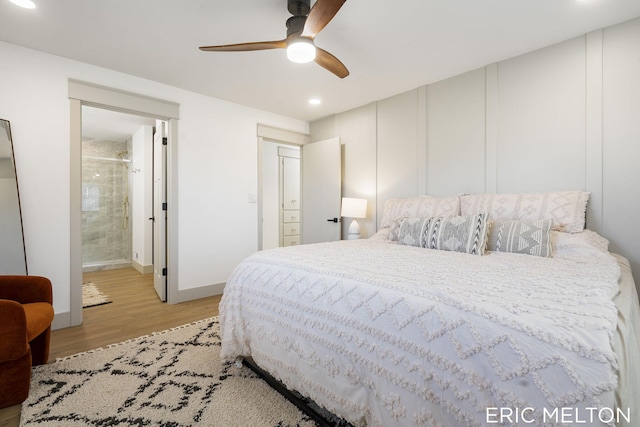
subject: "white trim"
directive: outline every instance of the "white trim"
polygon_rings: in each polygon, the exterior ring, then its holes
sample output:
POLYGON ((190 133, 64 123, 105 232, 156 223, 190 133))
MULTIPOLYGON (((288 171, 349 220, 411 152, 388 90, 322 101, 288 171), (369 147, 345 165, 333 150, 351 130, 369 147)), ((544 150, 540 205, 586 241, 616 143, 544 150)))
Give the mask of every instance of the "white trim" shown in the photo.
POLYGON ((310 143, 310 136, 305 134, 300 133, 283 129, 276 128, 261 124, 257 124, 257 136, 274 141, 287 143, 297 145, 302 145, 310 143))
POLYGON ((179 104, 173 102, 147 96, 124 91, 74 79, 69 79, 69 98, 82 101, 83 105, 96 105, 101 108, 114 109, 123 112, 153 116, 163 120, 174 119, 179 119, 179 104))
POLYGON ((67 312, 54 313, 54 318, 51 325, 51 329, 54 330, 66 328, 71 324, 71 314, 68 310, 67 312))
POLYGON ((167 220, 167 303, 174 304, 179 302, 178 283, 178 202, 177 198, 178 158, 178 130, 179 104, 172 102, 80 81, 69 78, 68 94, 70 99, 70 315, 59 322, 69 321, 65 326, 76 326, 82 324, 82 244, 81 221, 81 181, 82 167, 81 150, 82 128, 82 106, 87 105, 139 115, 145 115, 168 121, 169 129, 167 176, 168 203, 167 220))
POLYGON ((167 241, 167 304, 175 304, 180 302, 179 294, 178 273, 179 268, 178 245, 178 231, 179 227, 178 216, 178 200, 179 196, 178 185, 178 155, 179 151, 178 136, 178 119, 170 119, 168 122, 168 138, 169 143, 167 147, 167 175, 166 179, 167 203, 168 207, 167 214, 167 231, 166 235, 167 241))
POLYGON ((427 175, 428 177, 427 168, 428 161, 427 144, 428 144, 427 137, 427 86, 422 86, 418 88, 418 101, 417 110, 418 118, 417 141, 418 145, 417 149, 418 167, 417 173, 418 177, 418 194, 427 194, 427 175))
POLYGON ((222 294, 226 283, 219 283, 190 289, 180 290, 178 296, 179 296, 178 300, 180 303, 204 298, 222 294))
POLYGON ((264 147, 263 149, 264 138, 258 135, 257 142, 258 145, 257 150, 257 155, 258 183, 257 188, 258 192, 257 199, 258 242, 258 251, 263 250, 263 222, 264 218, 263 211, 263 179, 264 169, 263 165, 264 155, 264 147))
POLYGON ((82 104, 80 100, 70 98, 70 291, 70 309, 69 316, 64 318, 70 322, 65 326, 76 326, 82 324, 82 204, 82 160, 81 156, 82 126, 82 104))
POLYGON ((498 191, 497 186, 498 181, 497 170, 498 166, 497 162, 498 156, 498 64, 494 63, 485 67, 485 192, 494 193, 498 191))
POLYGON ((141 274, 152 274, 153 272, 153 265, 144 265, 140 263, 136 260, 132 260, 131 262, 131 266, 137 271, 141 274))
POLYGON ((585 190, 591 193, 587 210, 587 228, 599 233, 603 233, 603 30, 598 30, 587 34, 585 39, 586 59, 586 109, 585 113, 586 163, 585 190))

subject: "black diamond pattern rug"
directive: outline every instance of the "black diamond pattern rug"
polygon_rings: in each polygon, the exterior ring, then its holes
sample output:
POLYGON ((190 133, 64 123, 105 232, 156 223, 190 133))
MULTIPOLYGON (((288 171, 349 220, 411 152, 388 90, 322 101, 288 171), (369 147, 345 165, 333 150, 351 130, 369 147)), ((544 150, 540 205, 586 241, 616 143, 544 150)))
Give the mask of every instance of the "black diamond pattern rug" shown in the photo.
POLYGON ((22 405, 21 426, 172 426, 223 426, 282 427, 289 426, 312 427, 315 423, 248 369, 231 363, 222 363, 219 357, 220 342, 218 318, 211 318, 199 322, 60 360, 54 363, 33 368, 30 395, 22 405))

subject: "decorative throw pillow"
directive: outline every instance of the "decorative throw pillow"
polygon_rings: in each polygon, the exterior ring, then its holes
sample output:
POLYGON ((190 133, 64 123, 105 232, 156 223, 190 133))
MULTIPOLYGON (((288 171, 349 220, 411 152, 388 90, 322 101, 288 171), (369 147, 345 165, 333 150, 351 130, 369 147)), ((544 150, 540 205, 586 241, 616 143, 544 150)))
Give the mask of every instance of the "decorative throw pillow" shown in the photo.
POLYGON ((406 218, 404 217, 398 217, 393 220, 389 228, 389 232, 387 238, 391 241, 398 241, 398 237, 400 229, 400 228, 402 224, 406 218))
POLYGON ((398 218, 392 223, 388 237, 393 241, 397 241, 401 244, 409 246, 425 247, 424 241, 426 228, 429 225, 433 218, 428 218, 413 217, 409 218, 398 218))
POLYGON ((459 198, 456 196, 444 197, 418 196, 408 198, 387 200, 384 205, 382 218, 380 224, 380 228, 385 228, 390 227, 392 223, 396 218, 411 217, 420 217, 422 218, 444 216, 454 216, 459 215, 459 198))
POLYGON ((435 218, 430 222, 426 230, 427 235, 424 238, 426 248, 460 252, 478 255, 482 255, 485 253, 488 231, 487 213, 479 213, 474 215, 466 216, 441 217, 435 218))
POLYGON ((581 191, 561 191, 557 192, 535 193, 495 194, 467 194, 460 197, 461 215, 472 215, 479 212, 487 212, 490 220, 535 220, 554 219, 554 230, 574 233, 583 231, 585 227, 585 216, 589 193, 581 191))
POLYGON ((546 257, 552 256, 551 233, 553 222, 552 218, 546 220, 538 220, 532 221, 504 220, 493 221, 490 226, 487 250, 491 251, 518 253, 546 257))
POLYGON ((455 216, 422 218, 418 217, 408 218, 399 218, 394 221, 389 234, 389 240, 396 240, 400 244, 440 250, 460 252, 479 255, 484 255, 487 240, 488 226, 485 212, 470 216, 455 216))

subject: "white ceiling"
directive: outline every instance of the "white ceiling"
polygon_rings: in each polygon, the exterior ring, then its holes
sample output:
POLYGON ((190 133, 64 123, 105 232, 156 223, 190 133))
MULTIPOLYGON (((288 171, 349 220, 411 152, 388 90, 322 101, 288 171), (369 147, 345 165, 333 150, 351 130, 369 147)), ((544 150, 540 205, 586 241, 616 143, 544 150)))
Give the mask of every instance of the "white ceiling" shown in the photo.
POLYGON ((289 17, 285 0, 34 0, 38 8, 31 10, 21 9, 5 0, 0 0, 0 40, 58 55, 245 105, 309 121, 343 111, 504 59, 640 16, 640 0, 347 0, 338 14, 316 38, 316 44, 334 54, 349 68, 351 75, 342 80, 315 64, 295 64, 288 61, 284 50, 223 53, 201 52, 198 46, 283 39, 286 34, 285 20, 289 17), (312 106, 307 102, 310 97, 322 98, 322 106, 312 106))

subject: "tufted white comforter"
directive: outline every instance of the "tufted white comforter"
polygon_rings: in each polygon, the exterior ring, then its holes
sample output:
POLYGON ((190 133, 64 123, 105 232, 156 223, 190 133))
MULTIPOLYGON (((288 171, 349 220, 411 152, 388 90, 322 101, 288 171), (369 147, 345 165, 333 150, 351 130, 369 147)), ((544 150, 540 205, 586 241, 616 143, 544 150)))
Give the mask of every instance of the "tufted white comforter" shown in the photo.
MULTIPOLYGON (((588 417, 590 408, 615 408, 616 358, 611 346, 618 316, 612 300, 618 289, 619 266, 614 257, 602 248, 595 232, 585 236, 557 234, 553 259, 503 253, 478 256, 390 244, 383 239, 346 241, 282 248, 256 253, 241 263, 228 280, 221 305, 222 356, 227 360, 246 355, 279 380, 355 425, 396 426, 412 425, 483 426, 497 419, 493 408, 511 408, 514 422, 522 409, 524 420, 535 418, 535 425, 555 425, 554 408, 574 408, 578 417, 588 417)), ((596 417, 592 425, 605 425, 596 417)))

